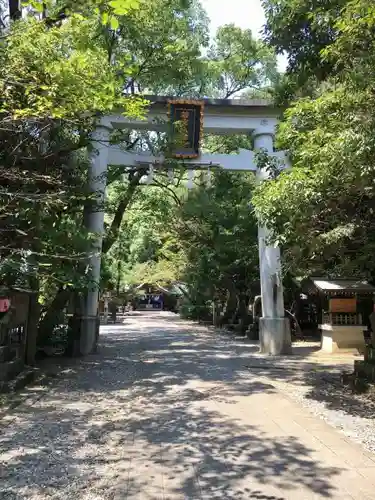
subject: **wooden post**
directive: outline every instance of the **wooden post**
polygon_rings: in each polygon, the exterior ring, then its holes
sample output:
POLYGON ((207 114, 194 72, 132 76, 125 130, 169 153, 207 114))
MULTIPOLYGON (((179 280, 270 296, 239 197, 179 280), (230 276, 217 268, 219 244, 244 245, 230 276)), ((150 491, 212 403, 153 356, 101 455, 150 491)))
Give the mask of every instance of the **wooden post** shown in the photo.
POLYGON ((35 359, 37 347, 38 327, 40 315, 40 305, 38 299, 38 292, 30 294, 29 299, 28 316, 26 328, 26 335, 25 358, 26 364, 31 365, 31 366, 35 364, 35 359))
POLYGON ((216 303, 217 302, 213 301, 212 310, 212 317, 213 325, 216 326, 217 324, 217 312, 216 303))
POLYGON ((371 345, 374 349, 375 347, 375 311, 373 311, 370 316, 371 330, 371 345))

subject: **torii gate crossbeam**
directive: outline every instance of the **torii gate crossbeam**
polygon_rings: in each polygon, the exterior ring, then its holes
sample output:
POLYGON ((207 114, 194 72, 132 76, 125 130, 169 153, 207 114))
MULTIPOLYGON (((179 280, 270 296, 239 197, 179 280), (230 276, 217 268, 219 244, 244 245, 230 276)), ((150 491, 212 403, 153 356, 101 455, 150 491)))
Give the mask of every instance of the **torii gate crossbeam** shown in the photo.
MULTIPOLYGON (((162 165, 164 158, 145 154, 125 152, 120 147, 109 143, 110 132, 119 129, 165 131, 168 125, 168 103, 171 97, 144 96, 150 103, 146 120, 134 120, 126 118, 120 113, 103 116, 93 135, 93 144, 95 152, 91 156, 89 179, 91 189, 98 194, 99 199, 104 200, 106 185, 105 176, 108 165, 135 166, 141 164, 157 164, 162 165)), ((203 131, 212 134, 248 134, 253 137, 255 150, 264 150, 286 162, 286 155, 282 152, 274 152, 273 139, 280 112, 269 100, 260 99, 243 101, 239 99, 231 100, 218 100, 204 99, 203 131)), ((262 317, 260 321, 260 348, 261 352, 275 355, 289 353, 291 349, 291 342, 289 320, 284 317, 283 289, 281 279, 280 249, 275 246, 270 246, 267 241, 269 233, 266 228, 259 227, 258 235, 259 243, 260 276, 262 303, 262 317)), ((238 155, 206 154, 200 153, 199 158, 192 160, 184 160, 184 164, 199 165, 199 170, 215 165, 227 170, 256 172, 259 181, 266 179, 269 174, 265 169, 257 169, 253 151, 240 150, 238 155)), ((93 289, 88 292, 86 303, 86 310, 81 339, 81 353, 85 354, 91 351, 95 344, 96 334, 95 330, 98 302, 98 289, 93 289)), ((88 229, 98 235, 95 251, 91 257, 92 276, 94 281, 100 281, 100 253, 104 228, 104 211, 93 211, 88 218, 88 229)))

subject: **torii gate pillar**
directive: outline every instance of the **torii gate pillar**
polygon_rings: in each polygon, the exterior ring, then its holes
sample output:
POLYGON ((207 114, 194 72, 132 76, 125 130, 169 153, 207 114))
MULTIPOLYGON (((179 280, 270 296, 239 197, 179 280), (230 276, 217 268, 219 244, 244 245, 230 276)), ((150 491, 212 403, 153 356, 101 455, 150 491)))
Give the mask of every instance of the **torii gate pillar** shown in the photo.
MULTIPOLYGON (((291 352, 291 343, 290 324, 289 319, 285 318, 282 281, 281 274, 280 247, 269 244, 267 240, 270 234, 269 230, 265 227, 259 226, 258 231, 259 256, 262 310, 262 316, 259 322, 260 352, 273 355, 287 354, 291 352)), ((270 153, 273 153, 273 138, 274 132, 272 128, 265 126, 255 130, 253 134, 255 150, 264 150, 270 153)), ((265 180, 269 175, 266 169, 257 169, 257 178, 259 182, 265 180)))
POLYGON ((110 134, 108 128, 98 125, 92 136, 92 150, 90 154, 90 161, 88 171, 88 186, 93 196, 90 208, 85 214, 85 224, 86 228, 92 235, 91 247, 90 249, 88 263, 91 269, 91 279, 87 291, 84 303, 84 314, 82 318, 79 342, 77 342, 76 355, 85 355, 95 352, 99 330, 98 314, 99 294, 99 289, 101 270, 101 255, 104 232, 104 203, 107 180, 106 176, 107 170, 110 134))

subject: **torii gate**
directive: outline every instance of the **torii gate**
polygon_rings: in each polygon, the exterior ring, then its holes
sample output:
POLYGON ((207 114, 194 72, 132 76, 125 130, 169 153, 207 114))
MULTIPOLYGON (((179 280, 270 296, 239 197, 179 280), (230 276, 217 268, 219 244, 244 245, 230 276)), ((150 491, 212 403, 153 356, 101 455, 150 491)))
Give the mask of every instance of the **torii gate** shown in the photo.
MULTIPOLYGON (((89 179, 92 190, 98 193, 98 198, 104 200, 107 165, 119 166, 162 165, 163 157, 156 158, 148 153, 144 154, 122 151, 119 146, 109 144, 110 132, 121 129, 166 131, 169 123, 168 104, 174 98, 157 96, 144 96, 150 103, 146 120, 135 120, 129 119, 120 114, 114 114, 103 116, 93 135, 93 146, 94 152, 91 156, 89 179)), ((273 144, 275 129, 281 111, 268 100, 261 99, 245 100, 221 100, 203 99, 204 111, 201 125, 204 132, 211 134, 248 134, 253 137, 255 150, 264 150, 287 163, 285 152, 274 152, 273 144)), ((269 234, 268 229, 260 226, 258 231, 262 308, 262 318, 260 318, 260 350, 265 353, 277 355, 291 352, 291 341, 289 320, 284 317, 283 288, 281 278, 280 249, 274 246, 269 246, 266 241, 269 234)), ((212 154, 200 154, 193 160, 183 160, 188 169, 208 169, 212 166, 234 171, 254 171, 260 181, 268 177, 267 169, 257 169, 254 151, 240 150, 238 155, 212 154)), ((88 292, 81 339, 81 353, 85 354, 91 351, 95 344, 96 332, 96 321, 98 305, 98 289, 93 289, 88 292)), ((90 259, 93 280, 99 283, 100 276, 102 236, 104 231, 104 212, 100 209, 89 214, 87 223, 90 231, 98 234, 96 249, 90 259)))

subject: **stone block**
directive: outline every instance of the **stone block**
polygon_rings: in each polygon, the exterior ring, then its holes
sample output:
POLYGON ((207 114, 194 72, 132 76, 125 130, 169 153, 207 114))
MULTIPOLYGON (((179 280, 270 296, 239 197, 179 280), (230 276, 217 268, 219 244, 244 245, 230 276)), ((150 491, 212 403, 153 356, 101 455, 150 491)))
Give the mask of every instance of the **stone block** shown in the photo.
POLYGON ((10 348, 7 346, 0 346, 0 363, 2 363, 9 360, 10 354, 10 348))
POLYGON ((365 340, 363 332, 364 327, 360 325, 336 325, 324 324, 320 326, 322 334, 321 349, 325 352, 333 354, 334 353, 341 353, 346 352, 356 354, 363 354, 365 351, 365 340))
POLYGON ((260 352, 266 354, 275 355, 292 354, 290 324, 289 319, 285 318, 259 318, 259 330, 260 352))
POLYGON ((24 366, 24 361, 20 358, 16 358, 15 360, 2 363, 0 363, 0 381, 8 381, 12 379, 18 375, 22 370, 24 366))

